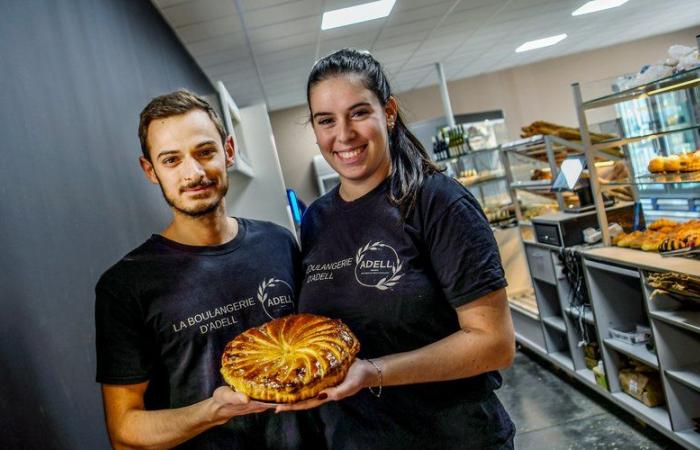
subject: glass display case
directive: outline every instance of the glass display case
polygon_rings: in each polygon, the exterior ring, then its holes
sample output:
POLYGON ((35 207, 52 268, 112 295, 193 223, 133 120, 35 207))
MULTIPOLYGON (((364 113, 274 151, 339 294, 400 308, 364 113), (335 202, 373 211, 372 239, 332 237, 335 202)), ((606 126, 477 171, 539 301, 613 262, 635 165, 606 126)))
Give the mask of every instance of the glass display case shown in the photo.
MULTIPOLYGON (((631 187, 637 200, 642 204, 646 222, 662 217, 683 220, 700 218, 700 170, 695 169, 700 159, 700 154, 696 152, 700 147, 700 66, 641 85, 630 85, 628 77, 619 77, 580 85, 574 83, 573 87, 581 129, 589 130, 588 121, 612 118, 617 125, 617 137, 606 142, 594 144, 584 140, 588 149, 594 151, 604 145, 622 145, 630 176, 604 185, 598 184, 594 188, 596 200, 602 191, 611 187, 622 185, 631 187), (684 162, 684 166, 663 163, 670 159, 684 162), (653 161, 660 162, 660 168, 649 164, 653 161)), ((606 243, 610 244, 604 210, 599 209, 598 217, 606 243)))

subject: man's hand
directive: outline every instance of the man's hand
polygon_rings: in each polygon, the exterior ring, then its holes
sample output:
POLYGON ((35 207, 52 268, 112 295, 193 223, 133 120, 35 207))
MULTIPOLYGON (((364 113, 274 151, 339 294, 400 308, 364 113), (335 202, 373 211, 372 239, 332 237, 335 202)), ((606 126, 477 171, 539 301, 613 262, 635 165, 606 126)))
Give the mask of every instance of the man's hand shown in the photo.
POLYGON ((344 380, 337 386, 325 389, 319 393, 316 397, 291 404, 280 405, 276 407, 276 412, 292 411, 310 409, 317 407, 329 401, 337 401, 355 394, 363 388, 376 385, 378 380, 378 374, 373 365, 365 360, 356 359, 350 367, 344 380))
POLYGON ((263 403, 258 401, 252 400, 244 394, 235 391, 227 386, 221 386, 215 390, 211 398, 212 418, 212 422, 217 425, 224 424, 233 417, 253 413, 258 413, 270 409, 275 408, 277 404, 263 403))

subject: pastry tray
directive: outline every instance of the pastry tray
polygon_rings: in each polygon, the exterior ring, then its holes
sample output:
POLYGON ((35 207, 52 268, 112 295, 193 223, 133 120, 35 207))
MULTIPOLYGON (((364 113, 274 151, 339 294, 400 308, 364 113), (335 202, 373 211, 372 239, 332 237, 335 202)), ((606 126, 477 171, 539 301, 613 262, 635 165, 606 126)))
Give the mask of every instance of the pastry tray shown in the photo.
POLYGON ((683 256, 695 255, 700 254, 700 245, 695 247, 688 247, 676 250, 665 252, 658 252, 662 257, 683 256))

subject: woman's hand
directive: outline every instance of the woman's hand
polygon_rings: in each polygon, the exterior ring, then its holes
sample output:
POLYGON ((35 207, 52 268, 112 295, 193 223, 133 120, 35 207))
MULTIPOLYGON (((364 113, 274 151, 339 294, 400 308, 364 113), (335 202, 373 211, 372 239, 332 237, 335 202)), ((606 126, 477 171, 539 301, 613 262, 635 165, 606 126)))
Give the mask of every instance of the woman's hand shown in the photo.
POLYGON ((291 404, 281 405, 277 406, 275 412, 302 410, 315 408, 329 401, 337 401, 355 394, 363 388, 376 385, 378 378, 378 373, 374 366, 366 360, 356 359, 350 367, 344 380, 337 386, 325 389, 319 393, 316 397, 291 404))

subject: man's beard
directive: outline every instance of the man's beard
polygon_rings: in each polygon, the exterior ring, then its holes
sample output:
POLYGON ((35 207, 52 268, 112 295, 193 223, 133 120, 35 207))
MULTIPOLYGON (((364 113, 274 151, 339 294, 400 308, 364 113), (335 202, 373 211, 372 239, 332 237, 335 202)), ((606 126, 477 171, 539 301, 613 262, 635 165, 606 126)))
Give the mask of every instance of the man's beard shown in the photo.
MULTIPOLYGON (((183 214, 193 218, 199 218, 210 214, 219 208, 220 205, 228 191, 228 180, 225 179, 221 189, 217 189, 217 195, 221 195, 217 200, 210 204, 205 204, 201 206, 192 208, 184 208, 176 204, 174 200, 168 197, 161 183, 159 183, 163 197, 170 207, 183 214)), ((189 186, 186 188, 198 187, 200 184, 189 186)))

